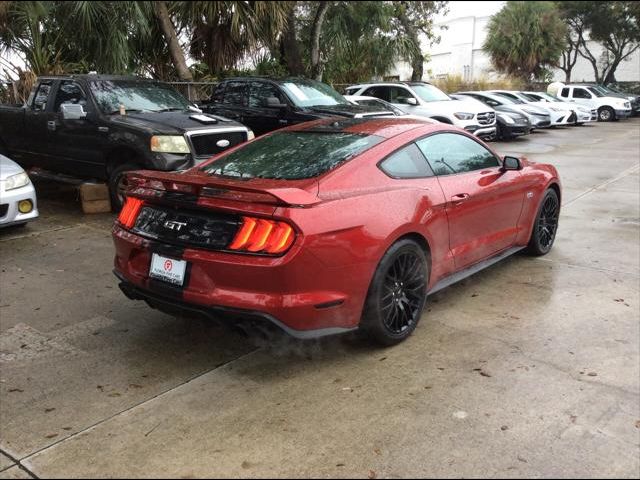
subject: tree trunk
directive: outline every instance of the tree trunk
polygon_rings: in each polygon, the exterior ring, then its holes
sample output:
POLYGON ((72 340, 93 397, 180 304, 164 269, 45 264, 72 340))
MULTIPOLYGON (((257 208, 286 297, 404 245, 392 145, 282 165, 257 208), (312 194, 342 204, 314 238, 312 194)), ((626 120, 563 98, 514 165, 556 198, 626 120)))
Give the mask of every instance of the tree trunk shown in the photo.
POLYGON ((304 75, 304 67, 298 41, 296 37, 295 9, 297 2, 293 1, 289 2, 290 8, 287 13, 287 23, 282 35, 281 44, 281 54, 284 58, 288 70, 291 75, 298 76, 304 75))
POLYGON ((424 55, 418 52, 414 54, 411 64, 412 68, 412 72, 411 81, 421 81, 424 73, 424 55))
POLYGON ((320 1, 315 16, 312 27, 310 47, 311 67, 311 77, 319 81, 322 81, 322 75, 323 65, 321 64, 320 53, 320 39, 324 18, 329 7, 329 1, 320 1))
POLYGON ((184 81, 193 81, 192 75, 186 64, 184 53, 179 43, 174 25, 171 20, 166 1, 155 1, 154 4, 156 16, 160 24, 161 29, 166 42, 174 65, 178 73, 180 79, 184 81))

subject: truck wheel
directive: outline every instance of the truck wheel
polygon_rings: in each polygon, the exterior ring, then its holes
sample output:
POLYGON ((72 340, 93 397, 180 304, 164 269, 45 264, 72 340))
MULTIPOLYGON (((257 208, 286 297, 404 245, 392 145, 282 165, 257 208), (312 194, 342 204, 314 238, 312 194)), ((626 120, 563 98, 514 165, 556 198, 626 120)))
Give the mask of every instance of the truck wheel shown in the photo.
POLYGON ((136 164, 128 163, 127 164, 117 165, 111 172, 109 178, 109 189, 112 209, 115 213, 120 211, 124 203, 126 187, 127 187, 125 173, 129 171, 139 170, 144 168, 136 164))
POLYGON ((615 120, 615 112, 611 107, 606 106, 602 107, 598 110, 598 121, 604 122, 611 121, 615 120))

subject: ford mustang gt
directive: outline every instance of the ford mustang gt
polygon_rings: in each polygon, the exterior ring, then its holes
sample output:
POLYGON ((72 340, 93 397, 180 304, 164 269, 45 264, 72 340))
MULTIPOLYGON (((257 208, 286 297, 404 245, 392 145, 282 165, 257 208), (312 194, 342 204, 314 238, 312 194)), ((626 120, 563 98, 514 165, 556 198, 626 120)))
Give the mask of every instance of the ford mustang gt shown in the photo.
POLYGON ((257 324, 274 325, 297 338, 308 338, 360 329, 380 344, 391 345, 406 339, 418 325, 428 295, 524 248, 533 255, 544 255, 552 248, 557 229, 561 194, 559 175, 553 166, 499 155, 477 138, 456 127, 427 120, 395 118, 323 119, 276 131, 222 153, 203 164, 183 172, 140 171, 129 174, 127 200, 112 230, 115 244, 115 272, 125 295, 170 313, 203 315, 251 328, 257 324))

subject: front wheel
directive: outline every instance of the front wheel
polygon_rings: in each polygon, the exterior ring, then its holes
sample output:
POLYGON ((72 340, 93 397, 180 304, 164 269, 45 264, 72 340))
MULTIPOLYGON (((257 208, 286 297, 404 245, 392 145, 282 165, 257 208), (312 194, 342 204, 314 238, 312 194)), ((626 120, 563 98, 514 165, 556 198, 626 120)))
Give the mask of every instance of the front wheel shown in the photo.
POLYGON ((601 107, 598 111, 598 121, 604 122, 611 121, 615 120, 615 111, 610 107, 604 106, 606 107, 601 107))
POLYGON ((554 189, 550 188, 545 193, 535 219, 531 236, 527 249, 528 253, 537 256, 541 256, 547 254, 553 246, 558 226, 560 204, 558 196, 554 189))
POLYGON ((390 247, 381 260, 376 270, 367 295, 360 328, 371 339, 382 346, 390 346, 399 343, 407 338, 414 331, 421 316, 426 301, 429 272, 427 257, 420 245, 408 238, 397 242, 390 247))
POLYGON ((109 178, 109 188, 112 210, 116 212, 120 211, 124 203, 126 190, 127 186, 125 173, 129 171, 138 170, 143 168, 135 164, 122 164, 114 168, 111 172, 109 178))

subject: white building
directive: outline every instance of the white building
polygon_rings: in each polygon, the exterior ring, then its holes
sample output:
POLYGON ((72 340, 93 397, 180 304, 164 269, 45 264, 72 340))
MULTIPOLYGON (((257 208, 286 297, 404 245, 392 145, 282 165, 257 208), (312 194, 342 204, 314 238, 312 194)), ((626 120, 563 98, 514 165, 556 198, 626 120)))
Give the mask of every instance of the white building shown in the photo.
MULTIPOLYGON (((425 79, 430 80, 459 74, 465 81, 477 80, 483 78, 489 80, 496 79, 499 75, 494 71, 489 58, 482 48, 485 39, 490 18, 502 8, 504 2, 461 2, 450 2, 450 13, 434 22, 434 31, 440 35, 441 41, 431 47, 427 38, 422 38, 422 50, 430 55, 430 60, 425 65, 425 79)), ((615 74, 617 81, 640 81, 640 50, 638 50, 618 66, 615 74)), ((591 64, 579 55, 570 79, 574 82, 595 80, 594 73, 591 64)), ((407 62, 399 62, 391 75, 402 80, 410 80, 412 70, 407 62)), ((597 59, 603 50, 599 44, 589 41, 588 46, 597 59)), ((565 81, 565 75, 561 69, 554 69, 554 81, 565 81)))

